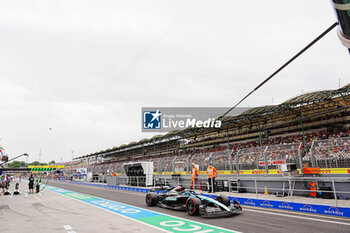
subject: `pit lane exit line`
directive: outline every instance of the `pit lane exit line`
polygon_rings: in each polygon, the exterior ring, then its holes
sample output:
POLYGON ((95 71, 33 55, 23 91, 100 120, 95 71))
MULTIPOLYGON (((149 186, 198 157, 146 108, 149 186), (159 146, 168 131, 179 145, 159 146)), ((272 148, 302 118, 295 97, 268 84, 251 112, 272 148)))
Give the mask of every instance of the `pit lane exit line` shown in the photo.
POLYGON ((186 219, 152 211, 129 205, 93 196, 75 192, 68 190, 51 186, 47 187, 47 189, 53 192, 57 193, 66 197, 74 199, 80 201, 84 203, 110 212, 118 215, 138 222, 158 229, 165 232, 178 233, 182 232, 199 233, 240 233, 237 231, 231 230, 202 223, 186 219))
POLYGON ((279 213, 273 212, 264 211, 260 210, 255 210, 246 208, 243 210, 248 211, 255 212, 259 213, 275 215, 287 217, 303 219, 308 220, 323 222, 331 223, 336 224, 349 225, 350 227, 350 223, 340 222, 328 220, 312 218, 301 216, 291 215, 279 213))
POLYGON ((324 215, 317 215, 309 213, 299 212, 295 212, 289 213, 288 210, 272 209, 264 209, 260 207, 249 206, 241 205, 244 206, 244 210, 248 209, 265 211, 275 213, 281 213, 289 215, 300 216, 308 216, 314 218, 318 218, 334 220, 341 220, 345 222, 349 222, 350 224, 350 219, 339 219, 339 217, 336 217, 324 215))

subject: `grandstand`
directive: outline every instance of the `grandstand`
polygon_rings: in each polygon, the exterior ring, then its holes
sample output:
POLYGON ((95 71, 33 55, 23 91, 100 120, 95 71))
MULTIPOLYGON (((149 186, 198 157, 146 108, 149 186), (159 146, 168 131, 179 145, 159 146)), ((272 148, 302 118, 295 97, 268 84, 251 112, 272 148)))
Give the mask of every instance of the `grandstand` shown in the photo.
POLYGON ((350 83, 338 89, 312 92, 297 96, 278 105, 263 106, 250 109, 237 116, 226 116, 222 118, 222 126, 220 130, 213 128, 188 128, 184 130, 174 131, 165 134, 143 139, 137 142, 133 141, 129 143, 75 158, 76 161, 80 161, 81 166, 98 167, 98 171, 106 173, 113 171, 123 173, 121 163, 132 161, 154 161, 154 173, 166 174, 173 173, 187 173, 189 162, 200 164, 200 171, 205 171, 209 157, 216 162, 216 166, 225 174, 228 172, 233 174, 238 173, 244 174, 243 170, 256 170, 263 169, 262 173, 269 172, 264 168, 263 157, 265 152, 268 159, 268 169, 276 169, 278 161, 295 162, 301 169, 305 163, 310 167, 331 168, 350 168, 349 156, 350 132, 348 126, 350 119, 349 109, 350 95, 350 83))

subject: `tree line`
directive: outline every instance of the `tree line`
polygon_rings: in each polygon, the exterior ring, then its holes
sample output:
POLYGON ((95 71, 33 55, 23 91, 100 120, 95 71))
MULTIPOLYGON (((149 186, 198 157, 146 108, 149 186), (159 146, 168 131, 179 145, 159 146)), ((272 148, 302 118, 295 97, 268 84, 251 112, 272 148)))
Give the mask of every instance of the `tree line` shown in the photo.
POLYGON ((48 163, 41 163, 38 161, 34 161, 30 163, 27 163, 23 161, 15 161, 8 163, 8 167, 10 168, 14 168, 27 167, 30 165, 36 166, 45 165, 51 165, 55 164, 55 161, 53 160, 48 163))

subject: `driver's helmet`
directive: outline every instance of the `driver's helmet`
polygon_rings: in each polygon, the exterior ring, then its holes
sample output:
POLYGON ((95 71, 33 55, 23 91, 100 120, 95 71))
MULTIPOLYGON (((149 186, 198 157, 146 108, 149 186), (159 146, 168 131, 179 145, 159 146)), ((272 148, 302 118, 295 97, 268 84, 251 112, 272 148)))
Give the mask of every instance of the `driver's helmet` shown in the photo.
POLYGON ((182 186, 179 186, 175 188, 175 191, 179 192, 184 190, 186 189, 182 186))
POLYGON ((186 191, 181 194, 183 195, 188 196, 192 196, 197 194, 195 192, 190 190, 186 190, 186 191))

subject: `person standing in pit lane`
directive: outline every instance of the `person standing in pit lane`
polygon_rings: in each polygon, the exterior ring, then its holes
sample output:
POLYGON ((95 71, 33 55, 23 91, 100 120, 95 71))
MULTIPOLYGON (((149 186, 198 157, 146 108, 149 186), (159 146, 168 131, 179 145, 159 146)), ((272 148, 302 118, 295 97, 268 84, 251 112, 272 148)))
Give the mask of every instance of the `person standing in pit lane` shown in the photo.
POLYGON ((0 193, 4 193, 5 191, 5 181, 4 176, 0 176, 0 188, 2 188, 2 192, 0 193))
POLYGON ((29 187, 29 194, 34 194, 34 178, 32 173, 29 178, 29 185, 28 183, 29 187))
POLYGON ((12 178, 9 174, 7 177, 7 186, 9 187, 11 180, 12 182, 12 178))
POLYGON ((195 183, 196 177, 198 174, 198 170, 195 164, 193 163, 192 162, 192 166, 191 181, 191 188, 194 189, 195 189, 195 183))
POLYGON ((215 191, 215 178, 217 177, 217 173, 216 168, 212 166, 212 161, 211 163, 210 161, 209 166, 207 169, 208 180, 209 186, 209 192, 214 193, 215 191))

